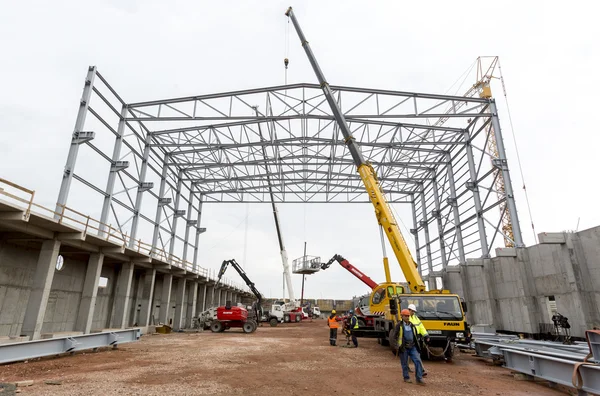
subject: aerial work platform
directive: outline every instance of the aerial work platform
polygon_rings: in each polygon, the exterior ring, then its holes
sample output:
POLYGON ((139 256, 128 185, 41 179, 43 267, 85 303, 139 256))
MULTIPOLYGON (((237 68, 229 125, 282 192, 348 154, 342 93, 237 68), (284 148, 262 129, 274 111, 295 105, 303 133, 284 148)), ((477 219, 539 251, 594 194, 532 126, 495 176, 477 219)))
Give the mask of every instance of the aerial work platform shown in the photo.
POLYGON ((292 270, 294 274, 299 274, 308 275, 313 274, 319 271, 321 267, 321 258, 317 256, 304 255, 306 256, 301 257, 297 259, 293 260, 292 266, 292 270))

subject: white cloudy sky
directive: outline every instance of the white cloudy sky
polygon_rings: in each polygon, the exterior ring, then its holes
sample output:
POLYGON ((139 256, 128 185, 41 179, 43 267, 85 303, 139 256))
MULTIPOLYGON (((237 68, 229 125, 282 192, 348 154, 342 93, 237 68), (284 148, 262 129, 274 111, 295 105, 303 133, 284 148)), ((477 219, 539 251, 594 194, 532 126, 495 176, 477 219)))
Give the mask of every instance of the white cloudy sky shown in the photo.
MULTIPOLYGON (((589 228, 600 224, 597 149, 600 145, 594 99, 600 87, 597 13, 592 2, 447 2, 370 2, 356 1, 334 2, 319 0, 291 4, 330 84, 439 93, 444 93, 479 55, 499 55, 536 228, 540 232, 589 228)), ((284 84, 283 65, 287 19, 283 14, 290 2, 272 1, 109 1, 0 1, 0 176, 35 190, 39 202, 52 207, 57 196, 87 65, 95 65, 127 102, 192 95, 284 84)), ((370 205, 280 204, 284 237, 291 260, 302 255, 304 240, 308 242, 308 253, 326 259, 339 252, 377 281, 383 280, 378 229, 370 205)), ((206 206, 202 225, 210 230, 201 237, 199 264, 216 269, 222 259, 233 257, 243 263, 249 275, 265 295, 281 295, 281 268, 275 231, 268 205, 212 205, 206 206)), ((313 298, 349 298, 368 289, 338 266, 306 279, 306 295, 313 298)), ((506 113, 501 115, 526 244, 534 243, 506 113)), ((288 82, 316 82, 296 36, 292 30, 288 82)), ((297 296, 300 292, 300 276, 293 276, 297 296)), ((393 264, 393 278, 402 279, 399 269, 393 264)), ((402 217, 410 215, 402 207, 395 208, 402 217)), ((82 211, 95 212, 99 209, 80 207, 82 211)), ((409 216, 403 221, 412 228, 409 216)))

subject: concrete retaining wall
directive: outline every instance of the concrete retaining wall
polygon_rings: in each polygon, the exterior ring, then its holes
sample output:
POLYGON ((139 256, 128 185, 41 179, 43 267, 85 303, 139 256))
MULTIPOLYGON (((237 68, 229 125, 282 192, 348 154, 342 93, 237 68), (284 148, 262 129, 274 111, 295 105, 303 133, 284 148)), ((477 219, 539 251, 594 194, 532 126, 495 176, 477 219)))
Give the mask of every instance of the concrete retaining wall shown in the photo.
POLYGON ((569 318, 572 336, 584 337, 585 330, 600 326, 600 227, 575 233, 564 233, 540 234, 540 244, 528 248, 500 251, 496 258, 470 260, 466 263, 457 267, 449 267, 444 274, 445 287, 461 295, 468 304, 469 311, 468 316, 471 324, 489 324, 500 330, 519 332, 534 334, 540 332, 540 323, 552 323, 551 299, 556 302, 556 311, 569 318))

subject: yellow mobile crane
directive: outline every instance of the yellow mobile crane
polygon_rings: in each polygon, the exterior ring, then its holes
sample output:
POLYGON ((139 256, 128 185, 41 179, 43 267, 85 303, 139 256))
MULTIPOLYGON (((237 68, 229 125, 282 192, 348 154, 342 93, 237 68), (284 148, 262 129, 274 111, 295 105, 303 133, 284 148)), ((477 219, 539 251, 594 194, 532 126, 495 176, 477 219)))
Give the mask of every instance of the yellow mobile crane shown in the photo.
POLYGON ((328 103, 371 201, 374 207, 377 220, 380 226, 385 233, 408 283, 408 290, 391 281, 388 259, 384 256, 384 266, 386 281, 372 291, 370 303, 371 312, 384 312, 380 318, 375 319, 375 325, 370 336, 377 337, 382 345, 389 345, 390 336, 398 317, 398 308, 407 308, 409 304, 415 304, 419 316, 430 335, 431 343, 429 348, 424 348, 429 353, 438 348, 444 352, 439 354, 451 360, 453 350, 452 346, 455 341, 463 340, 467 337, 468 327, 464 315, 465 304, 461 304, 460 298, 446 290, 426 291, 426 286, 418 272, 417 265, 410 252, 383 192, 372 165, 365 160, 354 137, 352 136, 344 115, 334 99, 332 92, 300 27, 291 7, 285 13, 291 20, 328 103))

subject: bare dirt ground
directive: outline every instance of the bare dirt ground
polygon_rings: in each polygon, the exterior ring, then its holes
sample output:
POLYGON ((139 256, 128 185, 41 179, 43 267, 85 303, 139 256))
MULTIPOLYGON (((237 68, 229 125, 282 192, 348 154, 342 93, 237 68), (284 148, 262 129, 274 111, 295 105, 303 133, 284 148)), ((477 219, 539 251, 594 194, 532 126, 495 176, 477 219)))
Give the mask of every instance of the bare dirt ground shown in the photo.
MULTIPOLYGON (((566 395, 564 391, 549 388, 547 383, 515 380, 511 371, 464 353, 457 353, 454 363, 436 362, 424 362, 429 373, 424 386, 403 383, 400 363, 387 348, 378 345, 376 339, 359 339, 359 349, 329 346, 328 333, 325 319, 311 322, 259 327, 254 334, 243 334, 240 329, 231 329, 222 333, 177 333, 165 335, 145 335, 138 343, 124 344, 115 350, 110 349, 55 358, 41 359, 0 366, 0 382, 34 380, 34 385, 21 388, 20 395, 242 395, 396 395, 400 393, 407 395, 566 395), (59 380, 61 385, 46 385, 45 380, 59 380)), ((345 344, 345 338, 338 335, 338 345, 345 344)))

